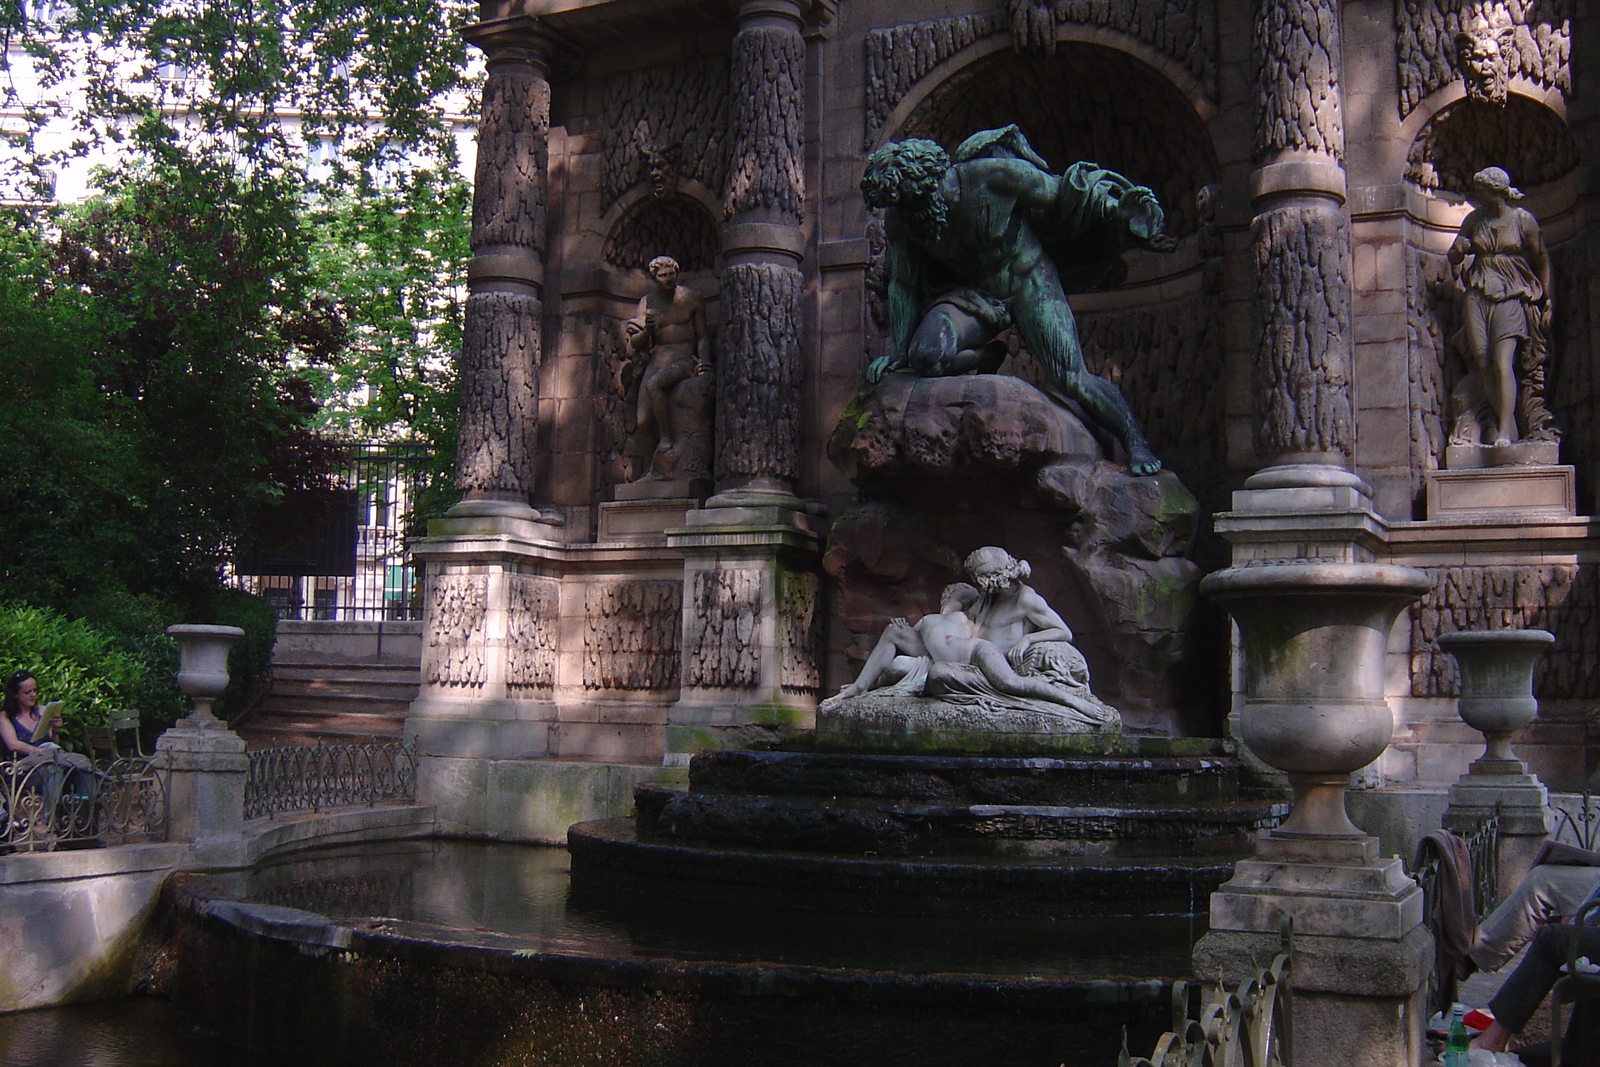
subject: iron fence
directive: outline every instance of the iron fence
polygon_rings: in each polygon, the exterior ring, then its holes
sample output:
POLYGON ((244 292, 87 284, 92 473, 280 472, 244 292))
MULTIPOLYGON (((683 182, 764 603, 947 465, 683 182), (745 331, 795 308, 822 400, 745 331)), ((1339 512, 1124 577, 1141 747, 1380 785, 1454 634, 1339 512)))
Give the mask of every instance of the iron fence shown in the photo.
POLYGON ((252 819, 299 811, 320 812, 324 809, 415 801, 417 745, 375 740, 370 742, 275 746, 250 752, 243 817, 252 819))
POLYGON ((279 526, 304 532, 294 543, 276 546, 270 551, 254 544, 235 561, 231 580, 236 586, 269 600, 281 619, 337 621, 403 621, 421 618, 419 570, 409 551, 414 509, 423 483, 427 454, 416 445, 350 445, 348 462, 337 478, 335 492, 310 513, 280 517, 279 526))
POLYGON ((0 761, 0 850, 33 852, 64 848, 166 840, 168 824, 168 773, 161 757, 133 757, 93 762, 58 749, 46 753, 0 761))
POLYGON ((1552 835, 1552 840, 1592 851, 1600 851, 1596 846, 1600 841, 1600 812, 1595 803, 1595 798, 1586 790, 1572 798, 1578 802, 1576 808, 1572 808, 1572 801, 1552 796, 1550 806, 1555 818, 1555 826, 1552 835))
POLYGON ((1217 985, 1198 1017, 1190 1017, 1190 1002, 1198 985, 1183 980, 1173 984, 1173 1027, 1159 1039, 1150 1057, 1131 1056, 1124 1028, 1123 1047, 1118 1060, 1119 1067, 1291 1067, 1293 1060, 1292 1015, 1292 924, 1286 918, 1280 932, 1280 951, 1266 968, 1246 980, 1232 993, 1217 985))
MULTIPOLYGON (((1430 857, 1411 872, 1423 892, 1423 926, 1435 936, 1435 960, 1427 1001, 1443 1012, 1457 999, 1457 981, 1455 960, 1445 957, 1442 931, 1443 917, 1439 914, 1440 878, 1443 862, 1435 850, 1430 857)), ((1500 817, 1498 804, 1492 815, 1481 822, 1464 840, 1471 867, 1471 881, 1475 918, 1480 923, 1498 905, 1499 829, 1500 817)))

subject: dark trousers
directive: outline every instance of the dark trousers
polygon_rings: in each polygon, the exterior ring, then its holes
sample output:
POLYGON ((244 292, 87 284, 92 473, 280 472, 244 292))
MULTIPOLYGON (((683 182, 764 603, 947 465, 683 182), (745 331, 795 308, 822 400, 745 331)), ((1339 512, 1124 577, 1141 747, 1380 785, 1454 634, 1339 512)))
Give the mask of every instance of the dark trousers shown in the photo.
MULTIPOLYGON (((1522 1029, 1563 974, 1563 969, 1571 953, 1573 938, 1578 938, 1578 954, 1600 964, 1600 927, 1578 927, 1568 923, 1545 925, 1534 938, 1523 960, 1501 986, 1489 1005, 1497 1021, 1515 1033, 1522 1029)), ((1587 1022, 1590 1012, 1582 1012, 1578 1017, 1587 1022)))

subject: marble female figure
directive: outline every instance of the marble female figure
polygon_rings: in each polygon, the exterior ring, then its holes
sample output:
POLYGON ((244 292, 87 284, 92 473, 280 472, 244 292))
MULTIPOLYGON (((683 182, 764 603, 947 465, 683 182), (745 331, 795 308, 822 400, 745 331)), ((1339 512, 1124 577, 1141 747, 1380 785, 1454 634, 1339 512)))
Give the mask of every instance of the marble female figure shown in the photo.
POLYGON ((1551 266, 1537 222, 1529 212, 1512 204, 1522 197, 1502 168, 1488 167, 1474 175, 1472 199, 1477 206, 1464 220, 1447 256, 1458 269, 1465 292, 1462 337, 1488 411, 1484 420, 1470 400, 1459 409, 1451 443, 1508 445, 1517 440, 1555 440, 1543 397, 1551 266))

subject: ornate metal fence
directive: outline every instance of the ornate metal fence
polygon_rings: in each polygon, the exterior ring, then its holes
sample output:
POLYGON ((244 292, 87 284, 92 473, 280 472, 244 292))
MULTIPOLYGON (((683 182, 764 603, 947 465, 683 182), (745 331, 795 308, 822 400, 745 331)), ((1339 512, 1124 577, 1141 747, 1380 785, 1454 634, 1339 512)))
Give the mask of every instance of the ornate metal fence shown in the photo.
POLYGON ((1600 812, 1594 803, 1595 799, 1587 790, 1575 797, 1579 804, 1574 808, 1570 801, 1552 796, 1551 807, 1555 817, 1554 840, 1592 851, 1598 851, 1595 845, 1600 844, 1600 812))
POLYGON ((58 750, 48 754, 0 761, 0 851, 46 851, 63 848, 166 840, 168 820, 168 776, 161 757, 134 757, 93 763, 58 750))
POLYGON ((332 808, 415 801, 417 746, 376 740, 366 743, 354 743, 275 746, 250 752, 243 817, 251 819, 295 811, 317 812, 332 808))
POLYGON ((1241 983, 1236 992, 1228 993, 1218 986, 1209 1000, 1215 1001, 1196 1018, 1189 1017, 1190 1003, 1196 984, 1180 981, 1173 987, 1173 1028, 1159 1039, 1150 1057, 1131 1057, 1125 1041, 1118 1061, 1119 1067, 1292 1067, 1292 927, 1286 919, 1281 933, 1281 951, 1263 971, 1241 983))

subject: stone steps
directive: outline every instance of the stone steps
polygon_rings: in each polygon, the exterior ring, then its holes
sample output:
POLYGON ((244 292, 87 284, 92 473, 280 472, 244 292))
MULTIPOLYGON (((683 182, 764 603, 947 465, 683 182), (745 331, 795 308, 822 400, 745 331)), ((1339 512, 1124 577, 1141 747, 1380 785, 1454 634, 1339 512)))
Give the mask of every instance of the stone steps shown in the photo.
POLYGON ((1250 800, 1150 803, 1138 806, 933 803, 866 798, 838 798, 746 796, 677 791, 651 782, 635 790, 636 824, 643 833, 671 840, 698 840, 717 844, 791 849, 801 851, 913 856, 962 853, 1004 856, 1085 856, 1176 859, 1200 856, 1234 856, 1249 852, 1252 834, 1287 815, 1287 804, 1250 800))
POLYGON ((272 687, 251 715, 235 727, 253 749, 274 744, 307 744, 319 741, 333 743, 400 739, 411 701, 416 697, 420 681, 417 668, 381 662, 375 664, 307 662, 274 662, 272 687))

